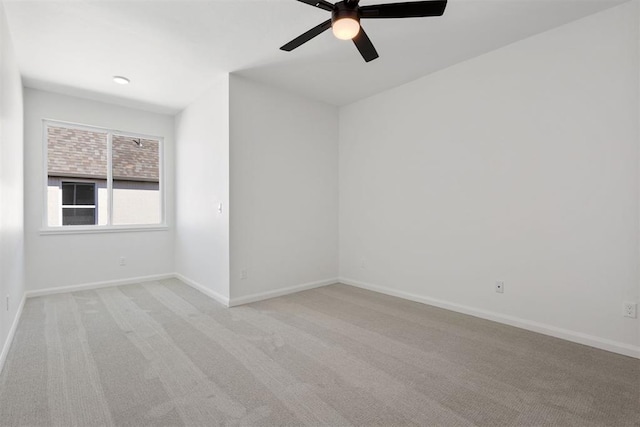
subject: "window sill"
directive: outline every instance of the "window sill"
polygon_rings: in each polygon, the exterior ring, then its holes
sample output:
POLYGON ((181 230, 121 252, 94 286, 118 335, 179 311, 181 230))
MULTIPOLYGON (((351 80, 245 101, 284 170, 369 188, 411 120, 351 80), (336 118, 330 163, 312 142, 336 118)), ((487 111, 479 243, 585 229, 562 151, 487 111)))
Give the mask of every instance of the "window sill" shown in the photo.
POLYGON ((42 235, 55 235, 78 234, 93 234, 112 233, 135 232, 164 231, 168 231, 169 227, 166 225, 160 224, 158 225, 134 225, 128 226, 124 225, 120 226, 69 226, 49 227, 40 229, 39 234, 42 235))

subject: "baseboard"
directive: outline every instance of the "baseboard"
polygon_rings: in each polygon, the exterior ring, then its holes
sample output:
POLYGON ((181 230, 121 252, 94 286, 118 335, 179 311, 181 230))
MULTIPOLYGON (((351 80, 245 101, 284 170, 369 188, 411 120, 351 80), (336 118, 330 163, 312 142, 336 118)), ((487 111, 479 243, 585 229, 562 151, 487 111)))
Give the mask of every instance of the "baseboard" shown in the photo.
POLYGON ((2 373, 8 354, 16 332, 21 316, 24 306, 26 299, 26 295, 24 295, 19 305, 11 327, 8 334, 4 344, 2 348, 2 352, 0 354, 0 373, 2 373))
POLYGON ((501 323, 550 336, 612 352, 640 359, 640 347, 565 329, 546 324, 506 315, 486 310, 471 307, 437 299, 413 294, 406 292, 367 283, 347 278, 339 278, 340 283, 385 294, 469 315, 476 317, 501 323))
POLYGON ((212 290, 205 287, 199 283, 186 277, 176 272, 173 276, 186 284, 208 296, 218 302, 222 304, 226 307, 229 307, 230 302, 228 297, 226 297, 212 290))
POLYGON ((48 295, 94 289, 116 286, 126 285, 150 281, 166 279, 176 277, 172 272, 167 274, 153 275, 145 276, 123 279, 82 284, 50 288, 26 292, 26 297, 29 298, 48 295))
POLYGON ((270 291, 252 294, 240 297, 231 298, 229 306, 232 307, 268 299, 286 295, 302 291, 337 283, 339 282, 339 278, 332 278, 319 281, 316 281, 270 291))

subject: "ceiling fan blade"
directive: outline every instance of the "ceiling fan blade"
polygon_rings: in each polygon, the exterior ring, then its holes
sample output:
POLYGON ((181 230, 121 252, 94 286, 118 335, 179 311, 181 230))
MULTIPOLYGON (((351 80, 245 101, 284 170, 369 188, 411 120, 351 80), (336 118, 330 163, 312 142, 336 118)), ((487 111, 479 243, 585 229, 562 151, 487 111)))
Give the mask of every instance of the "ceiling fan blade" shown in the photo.
POLYGON ((331 18, 299 36, 281 47, 280 49, 286 51, 291 51, 315 37, 319 35, 323 32, 331 28, 331 18))
POLYGON ((433 0, 429 1, 422 1, 395 3, 364 6, 360 7, 360 17, 369 19, 382 18, 405 18, 416 17, 441 16, 444 12, 447 4, 447 0, 433 0))
POLYGON ((298 1, 317 7, 328 11, 332 11, 334 9, 334 5, 325 0, 298 0, 298 1))
POLYGON ((379 56, 376 50, 368 36, 361 26, 359 33, 353 38, 353 41, 362 56, 366 62, 369 62, 379 57, 379 56))

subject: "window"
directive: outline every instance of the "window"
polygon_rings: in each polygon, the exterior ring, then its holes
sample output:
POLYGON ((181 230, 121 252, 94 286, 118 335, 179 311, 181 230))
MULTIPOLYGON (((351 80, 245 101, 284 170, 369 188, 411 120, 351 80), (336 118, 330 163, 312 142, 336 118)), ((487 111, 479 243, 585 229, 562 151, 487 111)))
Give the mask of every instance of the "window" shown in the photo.
POLYGON ((97 227, 148 225, 158 225, 163 223, 163 198, 161 174, 162 138, 51 121, 45 121, 46 169, 46 197, 45 224, 50 227, 82 226, 97 227))
POLYGON ((66 182, 62 182, 62 225, 95 225, 97 217, 96 212, 95 187, 95 183, 66 182))

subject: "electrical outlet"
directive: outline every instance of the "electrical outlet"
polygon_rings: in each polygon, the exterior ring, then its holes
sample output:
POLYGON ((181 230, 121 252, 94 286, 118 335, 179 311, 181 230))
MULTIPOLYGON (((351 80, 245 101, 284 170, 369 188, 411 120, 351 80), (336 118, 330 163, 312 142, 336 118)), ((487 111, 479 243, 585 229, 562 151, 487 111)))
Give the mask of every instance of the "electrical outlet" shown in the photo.
POLYGON ((124 257, 120 257, 119 261, 119 265, 121 266, 125 266, 126 264, 126 258, 124 257))
POLYGON ((495 292, 500 293, 504 293, 504 288, 505 284, 504 281, 496 281, 495 284, 495 292))
POLYGON ((6 298, 6 311, 9 311, 10 303, 10 297, 7 293, 6 298))
POLYGON ((625 317, 634 318, 634 320, 637 316, 637 304, 633 302, 626 302, 624 303, 623 304, 623 316, 625 317))
POLYGON ((360 260, 360 267, 361 269, 365 269, 366 267, 366 260, 363 256, 360 260))
POLYGON ((248 276, 247 271, 246 269, 242 269, 240 273, 240 279, 243 279, 241 280, 247 279, 248 276))

